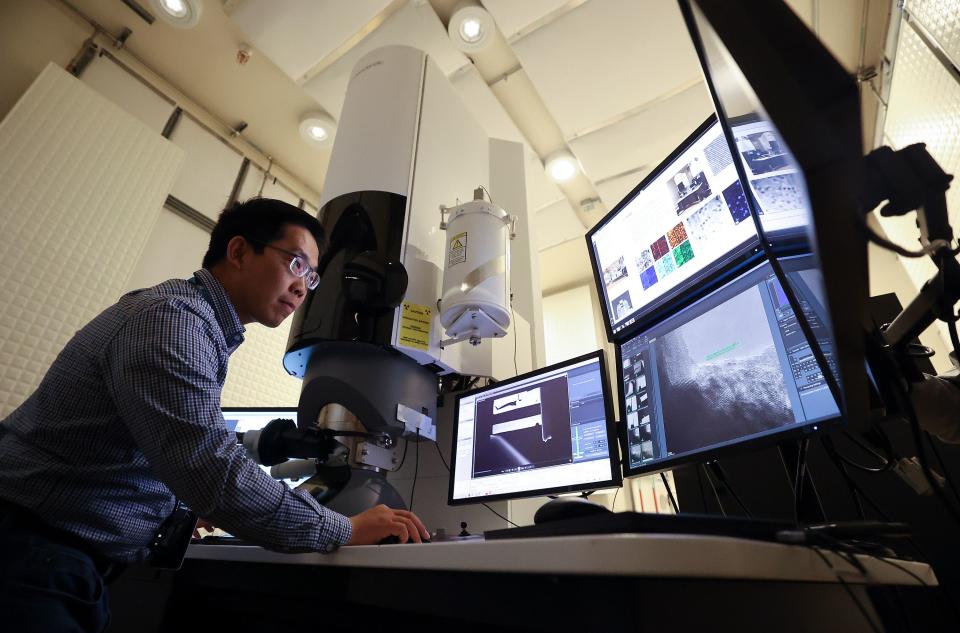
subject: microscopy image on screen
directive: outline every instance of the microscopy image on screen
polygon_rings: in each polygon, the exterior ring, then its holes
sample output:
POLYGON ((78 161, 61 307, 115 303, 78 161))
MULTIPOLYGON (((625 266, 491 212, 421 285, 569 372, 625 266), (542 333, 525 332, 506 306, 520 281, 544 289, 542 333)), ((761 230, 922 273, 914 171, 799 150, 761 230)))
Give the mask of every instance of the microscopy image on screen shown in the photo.
POLYGON ((738 180, 722 191, 722 194, 735 224, 738 224, 750 217, 750 211, 744 191, 739 180, 738 180))
POLYGON ((703 170, 702 162, 699 157, 695 156, 692 161, 684 165, 679 169, 664 183, 675 205, 677 216, 698 203, 708 198, 712 193, 711 189, 703 170))
POLYGON ((662 236, 649 246, 655 259, 659 259, 668 254, 670 249, 665 236, 662 236))
POLYGON ((795 172, 761 179, 752 180, 751 184, 756 192, 759 205, 766 213, 781 213, 805 208, 806 203, 803 185, 795 172))
POLYGON ((477 401, 475 420, 473 478, 571 462, 572 458, 572 443, 570 425, 570 406, 566 376, 560 376, 532 386, 521 387, 512 392, 477 401))
POLYGON ((781 367, 758 288, 754 286, 674 330, 658 336, 655 346, 667 451, 674 454, 698 449, 793 423, 794 419, 781 367))
POLYGON ((637 268, 642 271, 654 264, 654 259, 650 249, 646 249, 641 252, 640 256, 636 260, 637 268))
POLYGON ((787 168, 791 163, 791 158, 785 146, 773 131, 768 130, 757 133, 742 134, 736 137, 737 146, 745 161, 754 175, 759 175, 787 168))
POLYGON ((696 211, 686 220, 687 230, 691 238, 699 244, 704 244, 712 239, 716 239, 729 229, 731 221, 719 196, 715 196, 696 211))
POLYGON ((642 272, 640 276, 642 286, 645 291, 647 289, 656 283, 657 283, 658 279, 655 269, 653 265, 642 272))
POLYGON ((667 234, 668 241, 671 248, 674 248, 684 241, 688 238, 685 228, 682 222, 672 228, 667 234))
POLYGON ((694 258, 694 253, 689 240, 680 244, 677 248, 673 250, 673 254, 676 264, 678 267, 683 265, 694 258))
POLYGON ((633 308, 629 291, 627 291, 613 299, 611 303, 611 308, 614 315, 618 318, 622 318, 632 312, 633 308))

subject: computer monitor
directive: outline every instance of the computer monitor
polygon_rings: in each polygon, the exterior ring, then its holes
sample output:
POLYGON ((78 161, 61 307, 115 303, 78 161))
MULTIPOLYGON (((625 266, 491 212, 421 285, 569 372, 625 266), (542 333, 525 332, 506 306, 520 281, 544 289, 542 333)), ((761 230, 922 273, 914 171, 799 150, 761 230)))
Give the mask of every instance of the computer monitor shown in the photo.
POLYGON ((619 485, 622 481, 609 383, 602 350, 459 395, 455 404, 452 458, 448 503, 453 505, 600 489, 619 485))
POLYGON ((867 262, 861 191, 864 183, 859 95, 856 81, 831 55, 785 3, 766 0, 678 0, 729 146, 736 148, 734 163, 741 181, 749 184, 747 201, 767 238, 768 250, 778 254, 781 242, 797 241, 799 224, 807 251, 814 255, 823 276, 826 316, 833 333, 832 354, 841 379, 838 384, 846 420, 853 430, 866 428, 869 418, 864 346, 865 333, 872 328, 867 307, 867 262), (768 213, 774 207, 781 213, 768 213))
POLYGON ((758 236, 747 202, 747 197, 737 173, 729 145, 715 115, 711 115, 668 157, 586 234, 594 274, 601 298, 608 337, 612 341, 623 331, 670 306, 672 300, 689 297, 691 291, 724 270, 728 270, 757 252, 758 236))
MULTIPOLYGON (((297 407, 266 407, 262 408, 230 407, 224 407, 222 412, 227 428, 232 432, 241 433, 254 430, 260 430, 273 420, 281 418, 286 419, 292 419, 296 424, 297 420, 297 407)), ((292 488, 302 483, 305 479, 281 479, 292 488)), ((271 467, 260 465, 261 469, 269 475, 271 467)))
MULTIPOLYGON (((616 346, 621 408, 624 421, 621 427, 625 477, 659 471, 692 461, 701 462, 713 459, 732 448, 778 442, 840 423, 839 409, 770 263, 764 261, 692 304, 616 346)), ((833 343, 826 314, 823 282, 814 257, 807 255, 781 259, 781 265, 830 366, 834 368, 833 343)))

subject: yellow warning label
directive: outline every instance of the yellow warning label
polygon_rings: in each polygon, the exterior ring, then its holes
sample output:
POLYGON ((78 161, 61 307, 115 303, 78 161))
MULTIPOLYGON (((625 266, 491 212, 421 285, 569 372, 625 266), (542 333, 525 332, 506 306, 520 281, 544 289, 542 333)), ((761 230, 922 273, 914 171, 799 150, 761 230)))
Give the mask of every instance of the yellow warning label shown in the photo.
POLYGON ((398 341, 401 345, 425 351, 429 350, 432 319, 432 310, 430 306, 403 302, 402 308, 398 341))
POLYGON ((447 266, 450 267, 466 261, 467 236, 467 232, 462 232, 452 236, 450 243, 450 248, 448 254, 448 262, 447 266))

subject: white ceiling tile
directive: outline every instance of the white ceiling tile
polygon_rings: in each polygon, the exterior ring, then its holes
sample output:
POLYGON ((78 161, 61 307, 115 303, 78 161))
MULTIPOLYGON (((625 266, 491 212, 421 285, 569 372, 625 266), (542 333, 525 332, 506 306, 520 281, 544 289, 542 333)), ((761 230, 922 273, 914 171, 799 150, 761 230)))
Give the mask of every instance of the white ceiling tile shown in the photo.
MULTIPOLYGON (((610 179, 601 183, 596 186, 599 195, 607 209, 611 210, 634 188, 646 177, 650 170, 646 169, 610 179)), ((601 217, 592 218, 595 222, 600 220, 601 217)))
POLYGON ((392 0, 353 0, 346 2, 339 0, 246 0, 230 13, 230 17, 248 39, 250 43, 263 53, 289 76, 296 79, 302 76, 315 64, 342 44, 390 4, 392 0))
POLYGON ((493 17, 501 33, 508 39, 521 30, 535 22, 539 19, 568 3, 571 0, 524 0, 520 2, 516 0, 482 0, 482 4, 493 17))
POLYGON ((571 141, 570 146, 589 177, 596 181, 644 166, 652 169, 668 155, 714 111, 705 83, 700 82, 678 94, 615 124, 571 141))
POLYGON ((475 67, 470 66, 463 72, 456 75, 452 81, 452 85, 464 102, 467 108, 491 138, 495 138, 524 143, 525 139, 510 117, 484 81, 475 67))
POLYGON ((605 0, 589 2, 515 43, 514 50, 550 111, 567 137, 606 121, 701 77, 700 69, 694 49, 675 0, 605 0))
POLYGON ((536 213, 534 222, 532 226, 534 231, 538 250, 541 251, 571 239, 582 238, 585 233, 585 228, 566 199, 562 199, 536 213))
POLYGON ((330 66, 304 84, 304 89, 312 96, 334 117, 339 118, 351 72, 359 59, 372 50, 389 45, 404 45, 417 48, 427 53, 446 77, 470 61, 453 46, 441 21, 429 4, 411 3, 395 13, 377 29, 330 66))

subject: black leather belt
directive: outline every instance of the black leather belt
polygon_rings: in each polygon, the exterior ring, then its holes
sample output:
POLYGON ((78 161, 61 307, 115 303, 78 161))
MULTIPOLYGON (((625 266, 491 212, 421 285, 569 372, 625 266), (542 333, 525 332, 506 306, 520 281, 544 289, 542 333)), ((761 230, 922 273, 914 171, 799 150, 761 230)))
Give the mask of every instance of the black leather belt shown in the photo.
POLYGON ((91 559, 96 569, 106 583, 117 578, 127 565, 112 561, 102 555, 81 538, 73 534, 50 525, 33 512, 9 501, 0 498, 0 519, 9 519, 14 526, 41 536, 56 543, 76 549, 91 559))

